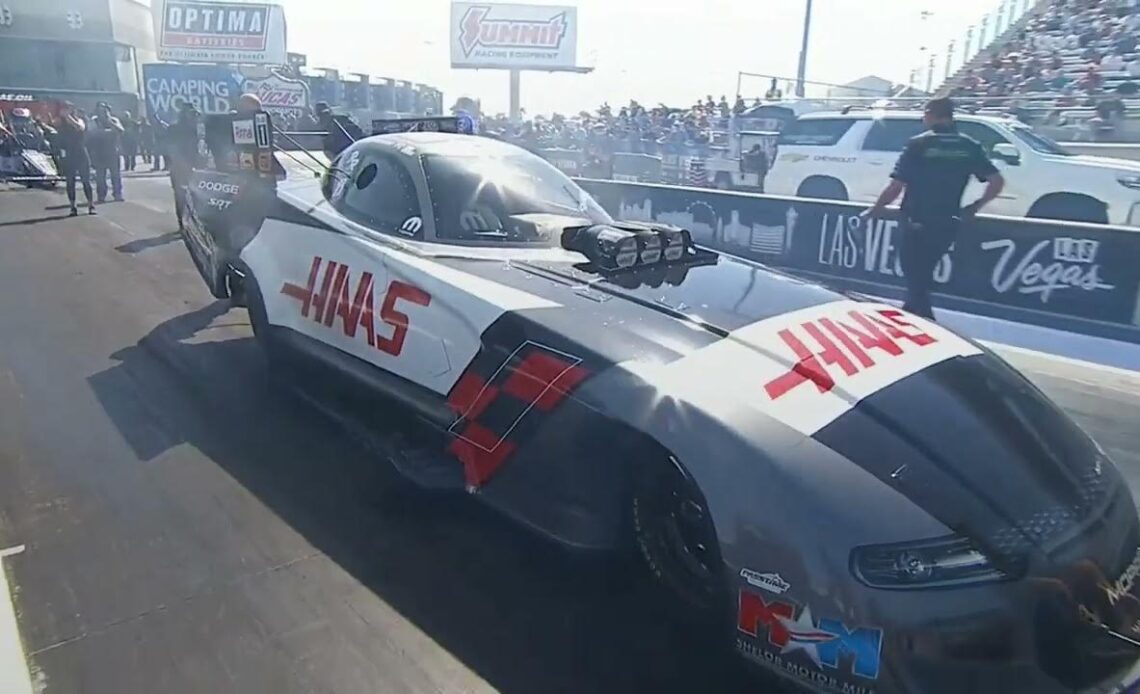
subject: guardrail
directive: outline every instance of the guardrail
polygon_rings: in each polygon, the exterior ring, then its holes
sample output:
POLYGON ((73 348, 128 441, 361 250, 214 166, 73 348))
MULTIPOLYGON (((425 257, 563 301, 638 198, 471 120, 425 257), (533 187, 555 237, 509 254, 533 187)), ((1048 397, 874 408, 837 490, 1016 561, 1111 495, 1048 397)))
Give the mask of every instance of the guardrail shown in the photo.
POLYGON ((1087 142, 1061 142, 1062 147, 1076 154, 1098 156, 1140 161, 1140 143, 1087 142))
MULTIPOLYGON (((982 216, 965 224, 952 250, 940 262, 935 273, 936 306, 1138 343, 1140 343, 1140 231, 1131 228, 982 216)), ((671 223, 690 230, 696 243, 846 289, 900 299, 904 285, 898 254, 898 223, 893 211, 879 218, 864 221, 859 215, 866 206, 836 202, 659 185, 583 179, 578 182, 617 218, 671 223)))

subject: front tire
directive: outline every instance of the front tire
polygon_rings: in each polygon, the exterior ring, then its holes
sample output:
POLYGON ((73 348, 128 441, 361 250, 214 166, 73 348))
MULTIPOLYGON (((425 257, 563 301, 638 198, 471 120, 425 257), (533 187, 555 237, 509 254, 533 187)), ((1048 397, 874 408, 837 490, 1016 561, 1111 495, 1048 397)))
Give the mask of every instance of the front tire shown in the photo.
POLYGON ((697 486, 675 458, 668 456, 664 459, 648 460, 636 470, 631 506, 633 529, 636 545, 657 587, 664 592, 672 605, 680 608, 686 620, 712 625, 722 621, 730 604, 726 598, 723 563, 713 524, 704 498, 697 486))
POLYGON ((1081 222, 1097 224, 1108 224, 1108 214, 1106 204, 1094 198, 1083 195, 1061 193, 1047 195, 1036 201, 1027 213, 1026 217, 1039 219, 1060 221, 1081 222))

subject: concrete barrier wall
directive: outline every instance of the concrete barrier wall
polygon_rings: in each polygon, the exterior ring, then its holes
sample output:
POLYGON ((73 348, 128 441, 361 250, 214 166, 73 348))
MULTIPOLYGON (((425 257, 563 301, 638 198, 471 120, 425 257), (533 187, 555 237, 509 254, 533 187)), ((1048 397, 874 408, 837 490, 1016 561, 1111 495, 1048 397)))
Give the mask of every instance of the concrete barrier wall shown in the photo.
MULTIPOLYGON (((1137 312, 1140 287, 1140 233, 1132 228, 981 216, 963 226, 957 242, 936 268, 937 306, 1140 343, 1140 317, 1137 312)), ((862 220, 859 215, 866 207, 855 204, 657 185, 583 179, 579 181, 616 218, 671 223, 689 230, 698 244, 785 269, 797 275, 880 296, 900 297, 904 286, 898 251, 898 222, 892 213, 878 219, 862 220)))

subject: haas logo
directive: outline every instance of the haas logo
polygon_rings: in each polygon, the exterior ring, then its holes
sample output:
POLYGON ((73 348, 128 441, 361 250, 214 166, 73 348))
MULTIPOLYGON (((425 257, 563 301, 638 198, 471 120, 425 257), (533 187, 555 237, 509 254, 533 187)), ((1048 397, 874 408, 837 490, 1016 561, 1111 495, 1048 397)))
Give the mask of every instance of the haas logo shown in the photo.
POLYGON ((474 6, 467 10, 460 24, 461 31, 459 40, 465 55, 469 56, 476 47, 521 48, 536 48, 559 49, 567 29, 567 24, 564 11, 545 21, 499 19, 488 19, 492 6, 474 6))

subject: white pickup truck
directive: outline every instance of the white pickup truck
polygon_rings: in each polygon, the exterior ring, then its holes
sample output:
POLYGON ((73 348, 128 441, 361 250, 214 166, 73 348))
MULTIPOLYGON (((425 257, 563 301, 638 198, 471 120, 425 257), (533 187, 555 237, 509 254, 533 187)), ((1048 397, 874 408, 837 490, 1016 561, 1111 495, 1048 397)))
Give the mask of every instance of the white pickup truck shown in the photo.
MULTIPOLYGON (((1073 154, 1013 118, 961 114, 956 119, 959 131, 981 143, 1007 181, 1004 192, 985 209, 988 214, 1140 226, 1140 162, 1073 154)), ((925 130, 920 112, 863 111, 848 113, 813 113, 802 116, 781 131, 776 158, 764 184, 767 193, 872 203, 884 187, 898 157, 909 139, 925 130)), ((980 195, 982 185, 973 179, 964 198, 967 203, 980 195)))

